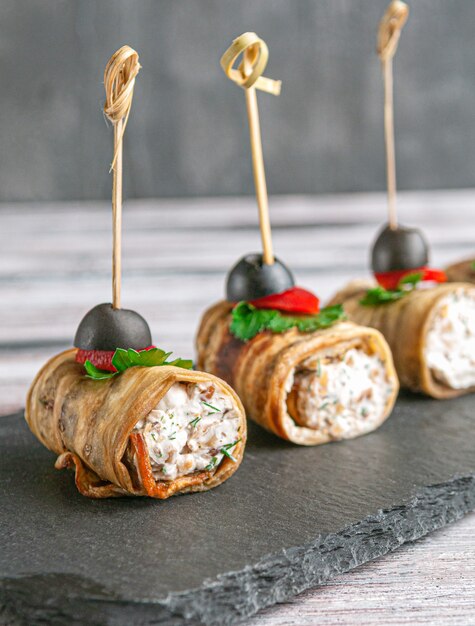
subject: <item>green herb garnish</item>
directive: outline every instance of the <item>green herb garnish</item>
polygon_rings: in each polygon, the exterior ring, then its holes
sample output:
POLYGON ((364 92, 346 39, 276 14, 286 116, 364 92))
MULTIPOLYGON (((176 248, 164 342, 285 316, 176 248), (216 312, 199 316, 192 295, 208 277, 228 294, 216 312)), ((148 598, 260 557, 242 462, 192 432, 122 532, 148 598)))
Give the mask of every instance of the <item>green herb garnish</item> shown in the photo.
POLYGON ((471 269, 475 271, 475 262, 474 260, 471 264, 471 269))
POLYGON ((242 440, 240 439, 239 439, 233 443, 227 444, 224 445, 220 450, 221 453, 229 458, 234 462, 237 462, 237 459, 228 451, 231 449, 235 446, 242 440))
POLYGON ((204 401, 202 401, 202 404, 209 408, 213 410, 214 413, 217 413, 222 412, 218 408, 204 401))
POLYGON ((217 460, 217 457, 213 456, 209 464, 205 467, 205 470, 209 470, 213 469, 216 464, 217 460))
POLYGON ((190 360, 176 359, 172 361, 166 361, 172 352, 166 352, 158 348, 154 348, 139 352, 132 349, 127 350, 119 348, 115 352, 112 359, 112 364, 117 370, 117 372, 104 371, 99 369, 88 360, 84 364, 88 377, 95 380, 101 380, 108 379, 131 367, 138 366, 150 367, 171 365, 187 369, 191 369, 194 363, 190 360))
POLYGON ((414 272, 416 273, 412 273, 408 274, 402 278, 401 279, 398 284, 398 288, 399 288, 403 285, 412 285, 414 286, 418 284, 423 278, 423 274, 420 272, 414 272))
POLYGON ((360 304, 364 306, 376 306, 399 300, 415 289, 418 283, 422 280, 423 276, 419 271, 405 276, 400 280, 396 289, 390 290, 384 288, 380 286, 367 290, 365 296, 360 300, 360 304))
POLYGON ((196 426, 198 423, 202 418, 199 416, 188 423, 193 427, 197 427, 196 426))
POLYGON ((367 290, 364 297, 360 300, 360 304, 364 306, 372 306, 384 304, 398 300, 405 296, 409 292, 406 290, 387 290, 380 286, 367 290))
POLYGON ((324 308, 317 315, 287 315, 273 309, 258 309, 249 303, 243 301, 237 304, 232 311, 232 321, 229 329, 234 336, 243 341, 248 341, 260 332, 268 330, 274 333, 282 333, 295 327, 302 332, 310 332, 328 327, 337 322, 346 319, 342 305, 337 305, 324 308))
POLYGON ((96 380, 101 380, 110 378, 116 374, 113 372, 102 370, 99 369, 95 366, 87 359, 84 364, 85 369, 87 373, 87 377, 96 380))

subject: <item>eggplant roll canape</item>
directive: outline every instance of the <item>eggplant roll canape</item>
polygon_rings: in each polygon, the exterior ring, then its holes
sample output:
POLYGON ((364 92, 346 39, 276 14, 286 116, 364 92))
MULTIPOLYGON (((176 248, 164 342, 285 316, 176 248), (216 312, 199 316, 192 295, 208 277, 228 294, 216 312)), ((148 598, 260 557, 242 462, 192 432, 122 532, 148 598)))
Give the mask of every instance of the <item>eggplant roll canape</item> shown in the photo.
POLYGON ((389 347, 381 334, 377 331, 347 322, 340 322, 329 328, 303 333, 294 328, 278 335, 264 330, 245 343, 229 332, 233 303, 219 302, 204 313, 197 339, 198 363, 200 368, 216 375, 230 383, 240 396, 249 417, 263 427, 284 439, 303 445, 315 445, 362 435, 374 430, 389 416, 394 404, 399 386, 389 347))
POLYGON ((361 304, 367 290, 375 287, 373 281, 360 281, 350 283, 333 297, 331 304, 342 304, 349 319, 377 329, 382 332, 391 347, 401 386, 417 392, 422 392, 435 398, 449 398, 475 391, 475 287, 465 283, 448 283, 425 289, 414 289, 398 300, 376 305, 361 304))
POLYGON ((450 282, 462 282, 475 283, 475 258, 466 260, 451 265, 445 270, 447 278, 450 282))
POLYGON ((164 499, 172 495, 208 490, 220 484, 236 471, 242 459, 246 438, 246 421, 243 407, 236 393, 224 382, 209 374, 171 366, 133 367, 107 380, 91 380, 85 376, 84 367, 75 361, 76 349, 71 349, 50 359, 37 375, 29 391, 26 408, 26 419, 32 432, 45 446, 58 455, 55 468, 75 467, 77 488, 84 495, 95 498, 130 495, 145 496, 164 499))

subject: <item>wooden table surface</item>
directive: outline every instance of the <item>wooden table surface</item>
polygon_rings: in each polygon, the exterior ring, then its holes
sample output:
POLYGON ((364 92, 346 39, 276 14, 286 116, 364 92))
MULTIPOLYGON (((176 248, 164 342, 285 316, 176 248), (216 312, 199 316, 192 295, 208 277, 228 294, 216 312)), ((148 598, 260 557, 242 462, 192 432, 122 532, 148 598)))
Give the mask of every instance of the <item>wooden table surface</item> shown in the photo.
MULTIPOLYGON (((95 304, 110 300, 111 215, 108 203, 69 203, 0 205, 0 415, 21 409, 28 385, 40 365, 56 352, 70 345, 80 318, 95 304)), ((225 272, 243 253, 260 250, 254 200, 247 198, 192 200, 150 200, 126 202, 124 209, 123 273, 122 304, 138 311, 149 321, 156 344, 184 357, 193 354, 193 337, 203 309, 223 296, 225 272)), ((247 626, 412 624, 465 625, 475 624, 475 514, 373 563, 365 565, 286 604, 268 609, 247 622, 247 626)), ((270 200, 276 254, 292 268, 299 284, 314 290, 324 301, 348 279, 367 274, 368 247, 384 217, 385 197, 379 194, 359 194, 344 196, 312 197, 277 197, 270 200)), ((400 221, 422 227, 432 245, 432 265, 439 266, 474 253, 475 229, 475 190, 400 194, 400 221)))

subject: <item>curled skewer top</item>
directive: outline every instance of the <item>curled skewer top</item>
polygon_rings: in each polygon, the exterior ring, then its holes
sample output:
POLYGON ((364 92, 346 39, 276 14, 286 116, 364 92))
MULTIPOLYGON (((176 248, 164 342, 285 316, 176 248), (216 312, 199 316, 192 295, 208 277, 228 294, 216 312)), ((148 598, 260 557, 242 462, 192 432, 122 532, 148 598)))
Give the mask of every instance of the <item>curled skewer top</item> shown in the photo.
POLYGON ((120 147, 127 123, 132 103, 135 83, 135 79, 138 74, 141 67, 138 54, 135 50, 125 44, 111 56, 106 66, 104 74, 104 83, 106 95, 106 100, 104 106, 104 112, 108 119, 115 125, 123 120, 122 127, 115 148, 112 168, 114 168, 119 148, 120 147))
POLYGON ((241 87, 247 89, 253 87, 274 95, 279 95, 281 90, 281 81, 267 78, 262 76, 267 64, 269 53, 267 45, 256 33, 250 32, 246 32, 234 40, 230 47, 224 53, 221 58, 221 66, 227 77, 241 87), (242 53, 243 57, 236 69, 233 65, 242 53))
POLYGON ((409 13, 409 9, 408 5, 400 0, 393 0, 389 6, 381 20, 378 33, 377 48, 377 52, 382 62, 384 62, 392 58, 396 52, 401 31, 407 20, 409 13))

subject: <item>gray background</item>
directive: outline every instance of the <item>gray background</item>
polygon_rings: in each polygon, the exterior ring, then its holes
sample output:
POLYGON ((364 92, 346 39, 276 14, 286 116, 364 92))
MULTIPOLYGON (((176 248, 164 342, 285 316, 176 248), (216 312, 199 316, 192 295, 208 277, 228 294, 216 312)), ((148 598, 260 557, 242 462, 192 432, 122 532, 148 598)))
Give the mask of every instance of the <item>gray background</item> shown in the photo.
MULTIPOLYGON (((125 195, 132 197, 245 194, 253 191, 243 93, 226 78, 219 66, 219 57, 234 37, 246 30, 255 30, 267 41, 271 53, 267 76, 283 80, 282 96, 259 95, 269 189, 273 193, 324 193, 383 189, 385 182, 382 125, 382 86, 379 63, 374 51, 377 24, 388 3, 382 0, 3 0, 0 6, 0 56, 2 89, 0 93, 0 200, 39 200, 109 198, 112 133, 100 113, 104 97, 102 78, 104 66, 112 52, 126 42, 138 50, 143 68, 136 83, 136 94, 125 141, 125 195)), ((474 186, 475 156, 475 2, 471 0, 414 0, 396 60, 396 113, 399 187, 407 189, 474 186)))

